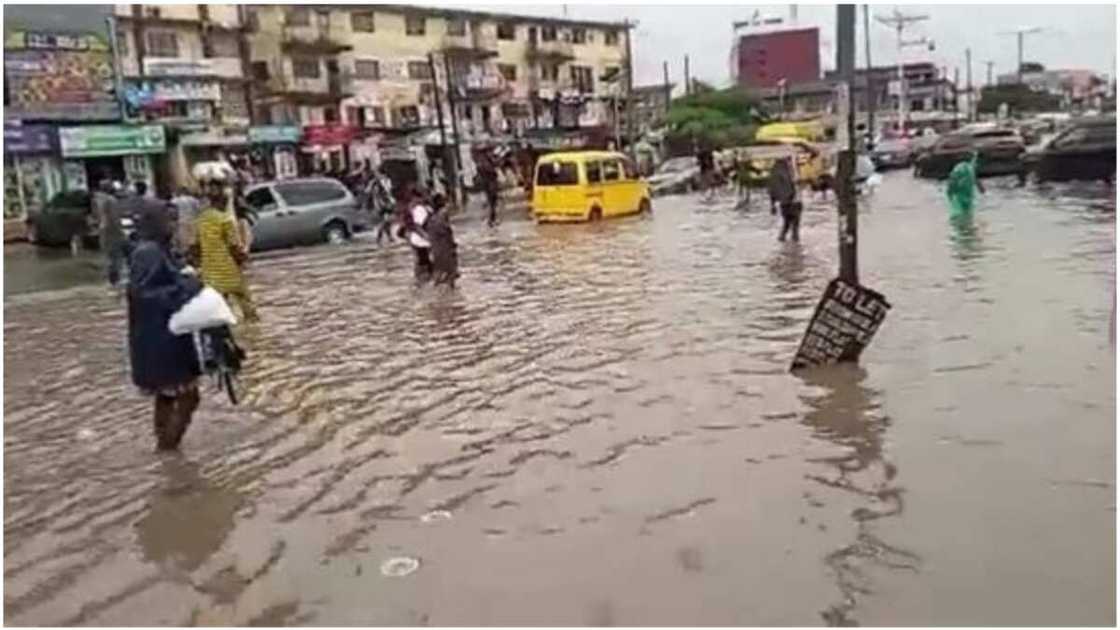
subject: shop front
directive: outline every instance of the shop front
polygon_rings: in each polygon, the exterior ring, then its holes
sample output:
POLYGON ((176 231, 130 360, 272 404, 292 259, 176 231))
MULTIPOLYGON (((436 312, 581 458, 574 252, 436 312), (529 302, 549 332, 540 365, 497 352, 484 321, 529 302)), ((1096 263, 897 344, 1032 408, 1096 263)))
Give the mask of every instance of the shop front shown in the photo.
POLYGON ((166 144, 164 128, 159 125, 130 126, 126 125, 96 125, 64 128, 59 130, 59 143, 61 154, 65 161, 64 169, 68 183, 76 183, 81 179, 84 186, 66 186, 94 189, 101 180, 107 178, 128 183, 145 182, 151 190, 155 190, 155 179, 152 158, 165 152, 166 144))
POLYGON ((248 140, 255 158, 253 163, 259 163, 266 179, 286 179, 298 176, 297 148, 301 135, 299 127, 283 125, 251 126, 248 131, 248 140))
POLYGON ((348 170, 350 166, 349 145, 359 137, 361 129, 354 125, 331 124, 304 126, 301 144, 302 161, 307 172, 335 172, 348 170))
POLYGON ((29 212, 42 208, 52 196, 63 190, 62 164, 57 155, 57 129, 49 125, 26 125, 16 122, 6 122, 4 128, 4 203, 5 237, 15 236, 29 212))

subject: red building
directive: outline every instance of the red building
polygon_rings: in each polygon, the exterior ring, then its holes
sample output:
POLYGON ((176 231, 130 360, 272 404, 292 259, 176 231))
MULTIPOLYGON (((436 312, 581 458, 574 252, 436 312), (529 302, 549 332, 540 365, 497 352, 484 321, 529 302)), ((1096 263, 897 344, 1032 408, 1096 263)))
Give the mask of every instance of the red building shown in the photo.
POLYGON ((820 80, 820 45, 818 29, 814 27, 743 35, 739 38, 737 46, 737 81, 740 86, 748 88, 758 88, 777 87, 779 81, 784 79, 787 85, 820 80))

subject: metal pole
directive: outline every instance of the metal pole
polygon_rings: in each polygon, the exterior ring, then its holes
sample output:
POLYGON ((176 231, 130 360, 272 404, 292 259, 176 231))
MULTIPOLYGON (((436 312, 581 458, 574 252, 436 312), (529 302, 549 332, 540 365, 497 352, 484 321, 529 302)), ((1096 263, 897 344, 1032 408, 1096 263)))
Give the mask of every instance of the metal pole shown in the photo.
POLYGON ((666 112, 671 103, 672 95, 672 89, 669 77, 669 66, 666 60, 663 64, 663 77, 665 94, 666 112))
MULTIPOLYGON (((629 149, 628 155, 636 161, 636 155, 634 149, 634 127, 633 104, 633 72, 632 59, 631 36, 632 24, 628 21, 625 22, 626 66, 626 100, 625 104, 626 112, 626 132, 629 149)), ((621 144, 618 149, 621 150, 621 144)))
POLYGON ((966 78, 967 100, 967 118, 970 122, 974 121, 972 70, 971 48, 966 48, 966 78))
POLYGON ((1017 84, 1022 85, 1023 81, 1022 77, 1023 55, 1023 48, 1024 32, 1020 30, 1017 34, 1018 57, 1017 72, 1017 84))
POLYGON ((840 146, 836 183, 838 204, 840 279, 858 286, 857 245, 857 227, 858 217, 853 178, 855 167, 856 141, 854 108, 850 105, 855 65, 855 4, 837 5, 836 67, 841 80, 846 84, 849 103, 847 109, 847 146, 840 146))
POLYGON ((863 16, 865 35, 865 65, 866 69, 865 82, 867 117, 867 125, 868 133, 873 144, 876 133, 875 119, 877 95, 873 88, 873 69, 871 55, 870 28, 869 15, 869 5, 863 5, 863 16))
MULTIPOLYGON (((460 151, 460 137, 457 118, 455 95, 455 84, 448 56, 445 54, 443 59, 446 79, 449 109, 451 118, 453 138, 453 162, 457 177, 454 187, 454 196, 457 203, 461 197, 462 180, 458 178, 458 174, 462 172, 462 165, 460 151)), ((465 207, 465 197, 464 200, 463 207, 465 207)))
POLYGON ((898 118, 898 129, 904 136, 905 128, 906 90, 906 84, 904 72, 903 47, 903 42, 902 37, 903 29, 901 25, 897 29, 898 62, 897 75, 899 85, 898 108, 897 106, 898 118))
POLYGON ((685 92, 686 96, 690 95, 692 91, 692 86, 690 77, 689 62, 689 56, 686 54, 684 57, 684 70, 685 92))
POLYGON ((457 204, 458 196, 455 192, 454 182, 458 181, 456 169, 448 158, 448 150, 444 122, 442 102, 433 54, 428 52, 428 60, 433 86, 433 93, 437 115, 437 122, 439 126, 440 148, 443 164, 442 170, 444 174, 445 188, 451 195, 453 204, 457 204))
POLYGON ((24 183, 22 169, 21 157, 17 154, 13 156, 14 160, 14 165, 18 190, 18 196, 21 212, 21 218, 27 218, 27 205, 24 187, 24 183))
POLYGON ((108 28, 110 43, 110 49, 112 57, 112 64, 114 76, 114 88, 119 106, 121 110, 122 119, 128 119, 126 104, 124 94, 118 36, 115 16, 110 15, 105 18, 108 28))

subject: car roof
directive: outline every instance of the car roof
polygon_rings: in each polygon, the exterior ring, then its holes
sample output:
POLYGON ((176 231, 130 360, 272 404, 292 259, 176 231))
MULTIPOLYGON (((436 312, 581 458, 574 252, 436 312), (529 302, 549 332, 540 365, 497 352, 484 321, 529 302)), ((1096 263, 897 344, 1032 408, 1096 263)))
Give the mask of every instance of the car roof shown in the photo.
POLYGON ((343 184, 336 179, 328 177, 306 177, 302 178, 295 178, 279 180, 274 180, 252 184, 246 187, 246 193, 263 187, 287 184, 296 183, 325 183, 334 184, 346 188, 343 184))

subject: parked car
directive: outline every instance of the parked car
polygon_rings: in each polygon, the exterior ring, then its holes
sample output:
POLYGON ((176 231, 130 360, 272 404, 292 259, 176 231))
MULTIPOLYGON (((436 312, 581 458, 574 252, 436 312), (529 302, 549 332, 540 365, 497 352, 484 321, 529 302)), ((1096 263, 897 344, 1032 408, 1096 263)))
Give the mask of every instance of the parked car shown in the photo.
POLYGON ((351 192, 338 180, 327 178, 304 178, 269 182, 248 186, 244 192, 246 204, 258 215, 252 229, 254 251, 272 249, 319 242, 339 243, 347 240, 356 232, 369 227, 366 213, 361 213, 351 192))
POLYGON ((1040 181, 1102 180, 1112 182, 1116 173, 1116 119, 1113 115, 1078 119, 1072 125, 1043 144, 1025 153, 1023 159, 1025 167, 1040 181))
POLYGON ((641 180, 633 163, 622 153, 602 151, 555 152, 544 156, 537 163, 532 202, 533 215, 540 222, 564 222, 595 221, 607 217, 650 212, 651 206, 649 183, 641 180))
POLYGON ((871 152, 870 157, 877 170, 886 170, 894 168, 909 168, 913 161, 913 153, 912 140, 905 138, 895 138, 880 141, 871 152))
POLYGON ((1021 157, 1025 150, 1025 145, 1021 136, 1013 129, 986 124, 963 127, 955 132, 941 137, 930 151, 921 156, 915 163, 915 174, 920 177, 946 179, 953 167, 963 160, 968 159, 974 150, 979 152, 977 175, 983 177, 1006 175, 1024 175, 1025 169, 1021 157))
POLYGON ((99 244, 97 223, 91 216, 91 200, 89 192, 84 190, 76 190, 58 193, 41 209, 29 212, 26 221, 28 241, 36 245, 49 246, 82 246, 95 249, 99 244))
POLYGON ((647 179, 652 196, 656 196, 686 193, 700 188, 700 171, 696 158, 692 156, 683 156, 669 159, 658 167, 653 175, 647 179))

